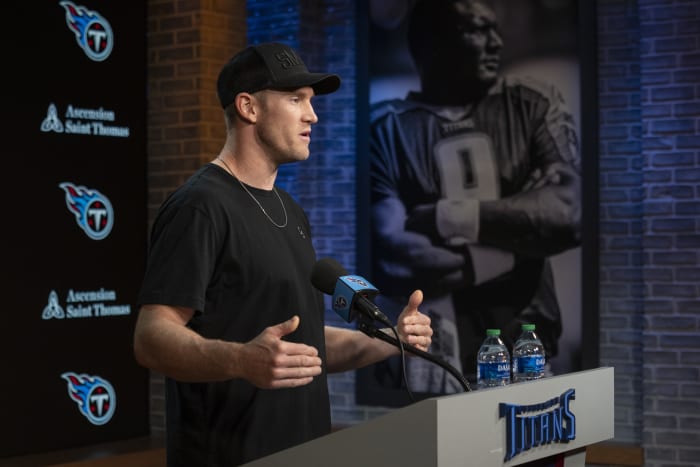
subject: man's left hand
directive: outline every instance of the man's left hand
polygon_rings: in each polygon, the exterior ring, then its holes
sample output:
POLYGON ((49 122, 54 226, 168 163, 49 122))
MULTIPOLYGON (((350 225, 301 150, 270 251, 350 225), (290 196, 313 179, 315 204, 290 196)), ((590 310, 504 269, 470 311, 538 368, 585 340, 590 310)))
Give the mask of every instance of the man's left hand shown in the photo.
POLYGON ((418 307, 420 306, 423 300, 423 294, 421 290, 415 290, 410 296, 406 305, 397 320, 397 329, 402 341, 411 345, 423 351, 427 351, 431 344, 433 332, 430 318, 426 315, 419 311, 418 307))

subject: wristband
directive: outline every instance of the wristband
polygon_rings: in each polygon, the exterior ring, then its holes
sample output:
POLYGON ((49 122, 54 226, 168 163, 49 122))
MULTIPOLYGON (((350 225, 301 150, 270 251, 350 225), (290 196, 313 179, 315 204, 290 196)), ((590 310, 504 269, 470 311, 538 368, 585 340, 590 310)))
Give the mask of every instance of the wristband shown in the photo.
POLYGON ((475 199, 440 199, 436 205, 436 225, 437 231, 443 240, 449 241, 454 238, 462 238, 467 243, 475 243, 478 241, 479 227, 479 201, 475 199))

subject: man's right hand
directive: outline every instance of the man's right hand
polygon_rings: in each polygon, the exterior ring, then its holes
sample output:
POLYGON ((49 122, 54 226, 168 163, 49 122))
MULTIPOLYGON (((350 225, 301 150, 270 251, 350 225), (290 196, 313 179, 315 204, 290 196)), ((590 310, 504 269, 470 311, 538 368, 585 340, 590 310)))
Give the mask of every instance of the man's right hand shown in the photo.
POLYGON ((300 318, 295 315, 289 320, 267 328, 252 340, 242 345, 237 357, 244 378, 257 387, 268 389, 294 387, 301 386, 309 383, 322 372, 322 362, 316 348, 305 344, 289 342, 284 340, 285 336, 295 331, 299 326, 300 318))

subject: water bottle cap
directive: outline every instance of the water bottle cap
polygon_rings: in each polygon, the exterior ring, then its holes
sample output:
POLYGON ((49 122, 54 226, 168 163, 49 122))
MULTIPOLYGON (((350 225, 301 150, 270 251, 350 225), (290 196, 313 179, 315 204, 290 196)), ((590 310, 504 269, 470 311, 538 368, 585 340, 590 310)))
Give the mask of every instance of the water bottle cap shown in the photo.
POLYGON ((523 331, 535 331, 536 327, 536 325, 534 324, 523 324, 522 323, 521 328, 523 331))
POLYGON ((486 335, 489 336, 500 336, 500 329, 487 329, 486 331, 486 335))

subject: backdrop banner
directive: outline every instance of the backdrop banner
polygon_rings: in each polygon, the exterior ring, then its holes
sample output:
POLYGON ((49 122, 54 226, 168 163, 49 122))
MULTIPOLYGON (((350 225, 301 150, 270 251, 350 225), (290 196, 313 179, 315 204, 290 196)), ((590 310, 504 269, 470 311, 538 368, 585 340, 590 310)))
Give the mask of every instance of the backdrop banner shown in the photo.
MULTIPOLYGON (((368 226, 369 258, 359 258, 357 263, 367 265, 367 276, 381 292, 376 300, 381 309, 395 319, 411 291, 420 287, 426 296, 421 310, 431 316, 434 333, 431 351, 474 382, 476 378, 476 354, 488 328, 498 328, 511 349, 523 323, 534 323, 547 351, 547 375, 581 370, 582 275, 581 254, 580 54, 578 41, 579 5, 576 0, 553 2, 490 0, 456 2, 458 7, 438 7, 452 2, 368 0, 366 10, 366 42, 367 84, 367 160, 360 173, 367 173, 368 206, 357 224, 368 226)), ((421 398, 461 391, 459 383, 433 363, 409 357, 405 367, 398 357, 357 371, 357 403, 398 407, 409 402, 405 385, 421 398)))
POLYGON ((83 1, 13 2, 4 6, 6 17, 2 99, 5 118, 2 127, 5 173, 2 189, 5 208, 2 285, 5 303, 0 351, 4 361, 0 398, 1 427, 0 458, 37 453, 147 435, 148 431, 148 371, 137 365, 132 351, 133 327, 137 312, 135 301, 145 264, 147 218, 146 204, 146 2, 83 1))

